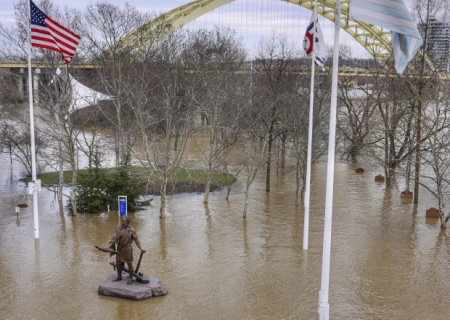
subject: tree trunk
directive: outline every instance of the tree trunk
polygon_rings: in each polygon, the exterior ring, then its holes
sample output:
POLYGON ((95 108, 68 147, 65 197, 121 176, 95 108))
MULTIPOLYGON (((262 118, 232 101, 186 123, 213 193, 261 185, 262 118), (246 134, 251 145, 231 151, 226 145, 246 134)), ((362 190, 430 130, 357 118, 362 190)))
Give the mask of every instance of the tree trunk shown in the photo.
POLYGON ((252 184, 255 178, 258 171, 258 164, 252 172, 249 172, 249 174, 247 178, 246 188, 245 195, 245 200, 243 212, 243 218, 246 218, 246 216, 248 205, 248 201, 250 189, 250 187, 252 184))
MULTIPOLYGON (((64 174, 63 161, 61 156, 60 155, 59 166, 59 175, 58 186, 57 197, 59 208, 59 212, 62 214, 64 212, 63 199, 63 192, 64 174)), ((61 151, 61 144, 60 146, 60 153, 61 151)))
POLYGON ((174 145, 174 151, 177 151, 178 149, 178 144, 179 136, 178 132, 175 136, 174 145))
POLYGON ((77 172, 76 167, 73 162, 72 167, 72 182, 71 187, 72 185, 71 192, 71 197, 72 211, 72 215, 75 216, 77 215, 77 201, 76 197, 77 191, 77 172))
POLYGON ((212 175, 212 164, 209 164, 208 176, 206 182, 204 198, 203 203, 208 203, 209 198, 209 194, 211 185, 212 175))
POLYGON ((269 132, 268 145, 268 151, 266 171, 266 192, 270 192, 270 181, 271 167, 271 163, 272 145, 272 127, 271 127, 269 132))
POLYGON ((167 187, 167 177, 164 173, 164 175, 160 189, 161 198, 160 211, 160 219, 165 219, 165 213, 167 197, 166 193, 167 187))
POLYGON ((117 168, 120 164, 120 156, 119 139, 117 131, 114 135, 114 141, 115 159, 115 164, 117 168))
POLYGON ((296 166, 296 185, 295 202, 295 206, 297 206, 299 205, 300 193, 300 157, 297 157, 296 166))
POLYGON ((442 200, 442 194, 440 190, 440 186, 438 186, 438 202, 440 221, 440 225, 441 229, 445 229, 447 220, 445 218, 445 206, 443 201, 442 200))
POLYGON ((69 142, 70 161, 72 173, 71 190, 72 215, 75 216, 77 215, 77 201, 76 197, 77 193, 77 168, 78 170, 77 161, 77 157, 74 143, 75 139, 72 135, 74 135, 71 133, 69 137, 70 141, 69 142))
POLYGON ((245 192, 245 199, 243 211, 243 218, 246 219, 247 210, 248 206, 248 204, 249 192, 250 186, 247 182, 247 184, 245 192))
POLYGON ((281 169, 285 169, 286 157, 286 146, 287 136, 286 132, 283 132, 281 140, 282 144, 281 145, 281 161, 280 165, 281 169))
POLYGON ((231 194, 231 189, 232 185, 231 184, 227 186, 227 191, 226 200, 229 200, 230 192, 231 194))
POLYGON ((59 138, 58 145, 59 168, 59 177, 58 181, 57 198, 59 209, 60 214, 64 214, 63 197, 63 192, 64 174, 64 170, 63 165, 64 167, 63 152, 63 140, 60 121, 58 113, 54 113, 57 125, 59 138))
POLYGON ((414 203, 418 205, 419 195, 419 190, 420 168, 420 161, 421 133, 421 116, 422 104, 420 98, 418 102, 417 115, 417 124, 416 128, 417 132, 416 147, 415 154, 416 152, 415 167, 415 175, 414 196, 414 203))
POLYGON ((12 153, 10 150, 9 154, 10 158, 10 169, 11 167, 10 173, 11 171, 10 175, 10 179, 12 182, 14 177, 13 172, 13 160, 12 153))

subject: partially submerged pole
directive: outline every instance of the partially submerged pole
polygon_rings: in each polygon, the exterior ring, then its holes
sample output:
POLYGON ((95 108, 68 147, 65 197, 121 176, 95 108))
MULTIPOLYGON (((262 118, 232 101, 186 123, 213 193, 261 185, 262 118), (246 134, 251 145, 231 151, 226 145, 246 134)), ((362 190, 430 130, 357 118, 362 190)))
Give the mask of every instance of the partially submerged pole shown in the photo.
POLYGON ((339 66, 339 49, 340 27, 340 12, 341 0, 336 0, 335 29, 334 37, 333 56, 332 88, 331 93, 329 136, 327 174, 325 211, 324 230, 323 257, 322 266, 321 289, 319 293, 319 320, 329 320, 329 304, 328 300, 329 292, 330 263, 331 243, 332 216, 333 202, 334 165, 335 159, 335 146, 337 95, 338 72, 339 66))

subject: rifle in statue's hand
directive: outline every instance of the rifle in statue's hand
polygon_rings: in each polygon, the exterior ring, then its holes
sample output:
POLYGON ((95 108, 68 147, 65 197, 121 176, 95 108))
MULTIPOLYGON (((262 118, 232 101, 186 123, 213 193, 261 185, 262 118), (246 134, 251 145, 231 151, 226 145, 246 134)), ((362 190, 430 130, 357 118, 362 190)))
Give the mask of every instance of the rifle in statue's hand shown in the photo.
POLYGON ((114 254, 116 254, 119 252, 117 251, 116 250, 112 248, 95 246, 97 249, 103 252, 106 252, 112 254, 110 255, 114 254))

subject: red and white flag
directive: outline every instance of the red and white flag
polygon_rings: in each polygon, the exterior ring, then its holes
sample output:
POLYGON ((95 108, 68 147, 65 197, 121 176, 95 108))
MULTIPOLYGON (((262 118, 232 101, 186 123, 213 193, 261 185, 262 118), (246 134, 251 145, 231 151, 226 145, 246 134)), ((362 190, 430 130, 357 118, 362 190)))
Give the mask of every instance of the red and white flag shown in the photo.
POLYGON ((73 56, 80 41, 81 37, 58 23, 46 15, 30 0, 31 28, 31 46, 47 49, 61 53, 64 63, 69 63, 73 56))
POLYGON ((304 37, 303 43, 303 47, 305 51, 308 56, 312 55, 313 52, 315 56, 315 64, 319 66, 323 71, 326 61, 326 49, 322 33, 317 16, 318 15, 313 12, 304 37))

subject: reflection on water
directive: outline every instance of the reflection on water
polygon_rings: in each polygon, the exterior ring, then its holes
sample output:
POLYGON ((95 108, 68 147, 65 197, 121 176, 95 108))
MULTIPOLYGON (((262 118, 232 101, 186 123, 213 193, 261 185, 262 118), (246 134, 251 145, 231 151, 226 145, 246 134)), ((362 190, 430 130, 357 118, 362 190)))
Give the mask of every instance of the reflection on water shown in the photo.
MULTIPOLYGON (((113 259, 93 247, 107 244, 118 223, 117 213, 72 216, 59 214, 53 195, 45 191, 39 193, 40 239, 34 240, 33 214, 31 206, 21 210, 18 220, 14 209, 17 202, 24 202, 25 186, 17 181, 22 173, 16 162, 12 172, 8 157, 1 155, 0 160, 0 199, 2 203, 0 225, 0 271, 2 287, 0 295, 0 319, 295 319, 318 319, 318 297, 321 273, 326 164, 314 166, 311 195, 309 251, 303 250, 303 208, 294 206, 295 180, 289 175, 273 177, 272 193, 265 193, 264 177, 258 177, 253 186, 247 219, 242 219, 244 185, 239 181, 235 184, 229 201, 225 200, 226 190, 212 193, 209 205, 203 205, 203 194, 184 194, 171 197, 168 204, 166 220, 159 220, 159 199, 155 198, 152 206, 143 211, 131 214, 133 226, 137 229, 143 248, 147 249, 141 265, 141 270, 160 279, 169 292, 167 296, 137 302, 97 295, 98 286, 113 270, 109 263, 113 259)), ((420 207, 416 208, 408 201, 400 200, 400 190, 387 188, 382 184, 374 184, 374 176, 380 172, 366 168, 364 175, 354 175, 355 165, 336 164, 333 222, 330 292, 329 297, 331 319, 449 319, 446 295, 450 290, 449 241, 446 232, 439 232, 439 224, 426 220, 423 212, 435 202, 422 190, 420 207)))

